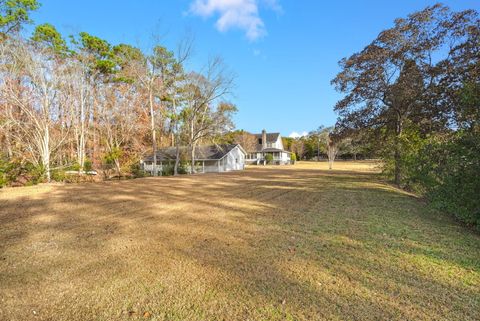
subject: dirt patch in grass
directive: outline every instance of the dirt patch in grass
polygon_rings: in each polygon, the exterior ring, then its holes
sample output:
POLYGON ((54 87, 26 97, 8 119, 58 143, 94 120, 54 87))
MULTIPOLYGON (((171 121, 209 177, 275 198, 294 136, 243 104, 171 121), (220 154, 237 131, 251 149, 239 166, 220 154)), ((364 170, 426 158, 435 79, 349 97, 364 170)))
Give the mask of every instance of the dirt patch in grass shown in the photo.
POLYGON ((382 182, 377 176, 374 162, 337 162, 333 171, 327 171, 327 163, 300 163, 294 166, 253 166, 242 172, 70 185, 49 185, 0 191, 0 320, 431 320, 480 320, 480 237, 465 229, 446 216, 430 210, 419 200, 382 182))

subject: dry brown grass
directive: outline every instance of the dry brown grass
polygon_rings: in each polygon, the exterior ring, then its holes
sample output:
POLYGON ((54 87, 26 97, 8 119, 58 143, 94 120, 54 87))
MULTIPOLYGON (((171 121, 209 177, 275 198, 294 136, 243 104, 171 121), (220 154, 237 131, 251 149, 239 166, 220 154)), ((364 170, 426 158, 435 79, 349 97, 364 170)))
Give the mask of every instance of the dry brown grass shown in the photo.
POLYGON ((326 171, 326 163, 303 163, 287 167, 251 167, 244 172, 69 185, 48 185, 0 191, 0 320, 346 320, 480 320, 480 237, 457 224, 445 216, 430 210, 419 200, 380 181, 371 162, 338 162, 334 171, 326 171))

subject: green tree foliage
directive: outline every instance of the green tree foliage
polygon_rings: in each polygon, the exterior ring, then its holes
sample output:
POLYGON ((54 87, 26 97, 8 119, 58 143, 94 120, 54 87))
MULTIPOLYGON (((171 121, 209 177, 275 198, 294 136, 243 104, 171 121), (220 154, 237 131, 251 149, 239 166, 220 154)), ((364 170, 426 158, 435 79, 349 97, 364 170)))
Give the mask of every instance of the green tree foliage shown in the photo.
POLYGON ((39 44, 51 49, 54 53, 60 56, 64 56, 68 54, 69 50, 66 42, 61 35, 53 25, 46 23, 36 27, 31 39, 39 44))
POLYGON ((33 163, 19 160, 9 160, 0 158, 0 188, 9 185, 32 185, 44 181, 44 169, 38 165, 34 165, 33 163))
POLYGON ((342 70, 332 81, 337 90, 347 95, 335 105, 335 109, 340 116, 336 126, 337 132, 347 135, 352 131, 368 129, 374 131, 378 141, 389 141, 389 153, 384 153, 394 164, 394 179, 397 184, 402 184, 403 154, 402 137, 406 125, 416 125, 419 132, 424 136, 432 132, 446 130, 454 105, 442 96, 447 90, 449 82, 444 81, 446 72, 452 70, 451 66, 454 62, 445 62, 453 55, 444 47, 463 48, 471 28, 475 29, 478 21, 476 12, 469 10, 461 12, 451 12, 446 6, 435 5, 410 15, 404 19, 396 19, 394 27, 380 33, 378 37, 360 52, 342 60, 340 64, 342 70))
POLYGON ((448 211, 464 222, 480 227, 480 181, 479 177, 480 169, 480 123, 478 119, 480 95, 479 78, 476 83, 466 83, 463 88, 456 91, 457 97, 452 98, 458 102, 456 117, 460 130, 450 132, 445 135, 433 135, 424 141, 419 140, 418 148, 411 148, 411 156, 407 161, 408 178, 412 187, 418 189, 427 196, 435 207, 448 211))
POLYGON ((107 41, 100 38, 96 36, 91 35, 85 32, 82 32, 78 35, 80 36, 81 50, 90 56, 91 69, 103 75, 110 75, 116 72, 116 63, 114 59, 114 55, 111 46, 107 41))
POLYGON ((23 25, 31 22, 30 16, 30 12, 38 9, 40 5, 36 0, 0 0, 0 35, 7 35, 12 32, 16 32, 20 30, 23 25))
MULTIPOLYGON (((477 78, 477 82, 473 81, 465 83, 463 88, 459 90, 459 102, 456 104, 457 108, 456 118, 457 116, 457 122, 459 126, 465 129, 472 129, 480 123, 480 82, 477 78)), ((480 65, 480 61, 476 64, 480 65)))
POLYGON ((292 151, 292 145, 294 141, 294 138, 288 137, 281 137, 283 146, 285 150, 292 151))
POLYGON ((413 154, 410 162, 408 162, 409 178, 413 187, 419 188, 431 201, 434 206, 453 214, 457 218, 467 223, 480 227, 480 180, 478 176, 480 172, 480 135, 462 131, 443 138, 433 137, 420 148, 417 152, 413 154))
POLYGON ((400 185, 414 190, 427 196, 436 207, 449 211, 458 218, 470 224, 480 225, 480 181, 477 176, 480 171, 479 157, 480 153, 480 21, 474 9, 455 13, 443 5, 436 5, 410 15, 405 19, 397 19, 393 28, 381 32, 377 38, 363 50, 341 61, 342 70, 332 82, 346 96, 336 104, 335 109, 340 115, 336 130, 337 137, 352 137, 352 133, 367 137, 384 160, 385 170, 400 185))
POLYGON ((112 50, 113 55, 112 60, 116 63, 117 67, 117 74, 114 80, 118 82, 134 83, 136 79, 136 72, 135 68, 137 68, 139 64, 141 65, 145 63, 145 57, 140 49, 130 45, 126 44, 120 44, 113 47, 112 50))

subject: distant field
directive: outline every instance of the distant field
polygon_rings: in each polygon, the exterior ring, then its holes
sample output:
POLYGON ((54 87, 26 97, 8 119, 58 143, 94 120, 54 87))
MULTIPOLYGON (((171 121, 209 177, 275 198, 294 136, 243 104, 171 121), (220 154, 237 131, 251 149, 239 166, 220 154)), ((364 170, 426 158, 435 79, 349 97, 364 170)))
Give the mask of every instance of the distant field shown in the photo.
POLYGON ((480 320, 480 236, 459 225, 446 216, 427 209, 424 202, 381 181, 374 162, 336 162, 332 171, 327 170, 327 163, 301 162, 294 166, 251 166, 244 172, 144 179, 73 185, 50 185, 0 190, 0 320, 348 320, 480 320))

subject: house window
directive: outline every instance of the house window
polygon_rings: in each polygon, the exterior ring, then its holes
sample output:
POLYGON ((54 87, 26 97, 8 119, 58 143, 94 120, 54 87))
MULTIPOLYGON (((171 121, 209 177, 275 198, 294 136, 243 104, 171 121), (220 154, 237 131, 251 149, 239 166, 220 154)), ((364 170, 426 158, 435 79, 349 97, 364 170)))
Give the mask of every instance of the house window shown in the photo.
POLYGON ((259 138, 258 140, 258 144, 261 145, 262 145, 262 138, 259 138))

